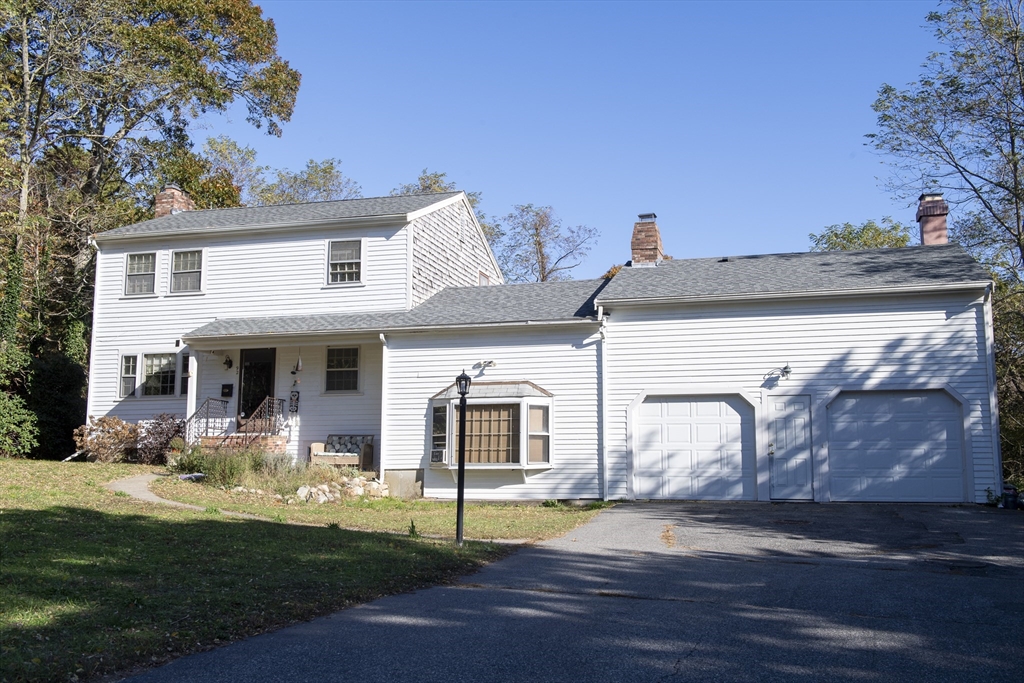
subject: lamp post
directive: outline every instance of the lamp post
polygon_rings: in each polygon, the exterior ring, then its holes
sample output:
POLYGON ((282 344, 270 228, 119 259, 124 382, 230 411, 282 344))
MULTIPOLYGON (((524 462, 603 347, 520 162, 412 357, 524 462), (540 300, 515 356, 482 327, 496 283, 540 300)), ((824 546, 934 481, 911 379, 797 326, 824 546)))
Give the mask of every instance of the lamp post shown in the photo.
POLYGON ((456 545, 461 548, 463 544, 465 469, 466 419, 466 395, 468 394, 471 382, 471 378, 463 371, 455 380, 458 392, 460 396, 459 411, 458 463, 457 510, 456 545))

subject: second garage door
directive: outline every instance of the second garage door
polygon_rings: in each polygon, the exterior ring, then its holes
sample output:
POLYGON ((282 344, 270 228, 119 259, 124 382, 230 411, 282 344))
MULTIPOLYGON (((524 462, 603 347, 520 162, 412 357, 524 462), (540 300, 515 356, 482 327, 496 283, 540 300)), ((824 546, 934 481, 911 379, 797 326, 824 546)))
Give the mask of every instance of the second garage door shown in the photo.
POLYGON ((669 499, 753 500, 756 496, 755 425, 753 408, 738 396, 662 396, 648 398, 640 405, 634 418, 635 438, 634 485, 636 498, 669 499))
POLYGON ((964 451, 962 443, 962 418, 959 404, 943 391, 842 392, 829 408, 829 459, 831 499, 837 501, 956 502, 965 500, 964 475, 964 451))

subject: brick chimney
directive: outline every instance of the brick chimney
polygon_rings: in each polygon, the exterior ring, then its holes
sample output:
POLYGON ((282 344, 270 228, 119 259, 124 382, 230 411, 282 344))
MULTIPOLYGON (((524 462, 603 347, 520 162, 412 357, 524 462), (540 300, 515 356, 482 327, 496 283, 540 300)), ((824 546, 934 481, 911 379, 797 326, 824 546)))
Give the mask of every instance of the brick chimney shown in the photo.
POLYGON ((195 205, 187 193, 174 184, 166 184, 155 197, 155 217, 158 218, 165 216, 176 214, 183 211, 190 211, 195 209, 195 205))
POLYGON ((638 222, 635 223, 631 242, 632 260, 631 267, 655 266, 665 258, 659 231, 656 221, 656 213, 646 213, 638 215, 638 222))
POLYGON ((920 227, 921 245, 948 244, 947 221, 947 216, 949 212, 949 206, 943 199, 941 193, 925 193, 919 196, 919 205, 916 216, 920 227))

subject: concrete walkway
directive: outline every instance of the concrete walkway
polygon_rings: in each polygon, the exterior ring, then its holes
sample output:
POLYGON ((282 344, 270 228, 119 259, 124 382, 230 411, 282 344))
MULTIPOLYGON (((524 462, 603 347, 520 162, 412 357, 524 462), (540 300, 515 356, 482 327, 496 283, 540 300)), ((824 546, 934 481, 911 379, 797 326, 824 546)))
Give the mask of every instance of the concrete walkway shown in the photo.
MULTIPOLYGON (((188 509, 199 511, 206 511, 203 507, 162 498, 158 496, 149 489, 149 484, 162 476, 154 474, 144 474, 104 484, 107 489, 117 492, 123 492, 134 498, 148 502, 188 509)), ((270 521, 263 517, 246 513, 220 510, 222 515, 234 517, 270 521)))
POLYGON ((131 679, 138 683, 253 681, 359 681, 363 683, 402 681, 925 681, 1002 680, 1024 660, 1024 514, 972 506, 680 503, 619 505, 562 538, 527 547, 454 585, 388 597, 316 620, 184 658, 131 679))

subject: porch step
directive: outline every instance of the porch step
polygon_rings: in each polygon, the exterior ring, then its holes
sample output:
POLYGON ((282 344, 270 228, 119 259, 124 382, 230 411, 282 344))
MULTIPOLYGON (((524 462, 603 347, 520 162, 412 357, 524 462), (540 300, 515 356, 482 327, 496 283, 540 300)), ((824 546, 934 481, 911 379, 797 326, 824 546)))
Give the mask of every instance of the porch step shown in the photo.
MULTIPOLYGON (((243 448, 248 437, 244 434, 233 434, 226 437, 220 436, 203 436, 199 438, 200 446, 205 449, 215 449, 236 450, 243 448)), ((287 438, 282 435, 274 435, 270 436, 261 436, 249 445, 268 454, 279 455, 285 454, 287 446, 287 438)))

